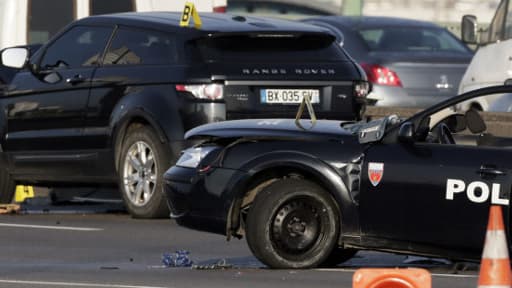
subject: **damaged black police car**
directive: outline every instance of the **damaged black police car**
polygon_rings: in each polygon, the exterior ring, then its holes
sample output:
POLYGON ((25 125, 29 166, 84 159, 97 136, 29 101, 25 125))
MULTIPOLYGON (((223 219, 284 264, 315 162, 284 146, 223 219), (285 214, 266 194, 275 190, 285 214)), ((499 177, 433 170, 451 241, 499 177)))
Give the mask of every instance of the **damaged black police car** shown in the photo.
MULTIPOLYGON (((512 185, 512 141, 510 129, 488 129, 489 125, 477 111, 455 112, 453 108, 457 103, 476 97, 492 97, 497 94, 512 93, 512 86, 498 86, 473 91, 448 100, 423 111, 406 120, 393 116, 367 122, 352 123, 328 120, 319 121, 309 130, 299 129, 292 119, 242 120, 203 125, 186 133, 188 139, 203 139, 201 144, 184 151, 176 165, 167 171, 165 189, 170 202, 173 217, 181 225, 196 229, 238 237, 245 236, 254 255, 265 264, 273 268, 306 268, 337 264, 349 259, 358 250, 374 250, 442 257, 455 260, 478 260, 483 246, 489 204, 504 205, 506 224, 510 222, 510 193, 512 185)), ((501 119, 512 119, 511 115, 503 113, 501 119)))

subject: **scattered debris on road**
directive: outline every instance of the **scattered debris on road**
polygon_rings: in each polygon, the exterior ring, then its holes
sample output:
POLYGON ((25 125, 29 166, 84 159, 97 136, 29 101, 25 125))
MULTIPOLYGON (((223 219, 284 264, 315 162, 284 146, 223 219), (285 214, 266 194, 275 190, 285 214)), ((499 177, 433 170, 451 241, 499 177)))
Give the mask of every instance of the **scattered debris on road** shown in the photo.
POLYGON ((193 262, 189 257, 190 252, 186 250, 178 250, 174 253, 164 253, 162 256, 162 263, 163 263, 165 267, 191 267, 193 263, 193 262))
POLYGON ((0 204, 0 214, 14 214, 19 212, 20 210, 20 205, 16 204, 0 204))
POLYGON ((192 265, 192 269, 203 270, 220 270, 229 269, 233 268, 233 265, 227 263, 226 259, 221 259, 216 263, 208 265, 192 265))

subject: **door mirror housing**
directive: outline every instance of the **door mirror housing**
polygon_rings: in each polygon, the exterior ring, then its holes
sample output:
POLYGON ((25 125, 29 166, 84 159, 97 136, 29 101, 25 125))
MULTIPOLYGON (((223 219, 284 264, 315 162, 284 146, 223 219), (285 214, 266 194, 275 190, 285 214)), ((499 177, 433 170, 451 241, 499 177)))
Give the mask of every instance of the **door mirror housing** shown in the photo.
POLYGON ((464 15, 462 19, 461 28, 461 37, 462 41, 468 44, 478 44, 477 33, 478 35, 477 18, 477 17, 473 15, 464 15))
POLYGON ((14 48, 10 48, 4 49, 1 53, 1 60, 3 65, 7 67, 20 69, 25 67, 28 62, 29 55, 29 51, 27 48, 21 47, 12 47, 14 48))
POLYGON ((414 134, 415 129, 414 128, 414 124, 410 122, 404 122, 400 127, 398 133, 398 140, 401 142, 408 143, 412 143, 414 142, 414 138, 415 132, 414 134))

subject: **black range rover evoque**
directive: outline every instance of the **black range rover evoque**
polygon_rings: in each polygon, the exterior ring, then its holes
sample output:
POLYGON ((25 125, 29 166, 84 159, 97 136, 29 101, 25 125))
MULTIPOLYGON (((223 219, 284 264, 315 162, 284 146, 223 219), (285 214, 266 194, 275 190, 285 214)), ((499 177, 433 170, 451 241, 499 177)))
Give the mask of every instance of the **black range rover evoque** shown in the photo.
POLYGON ((233 119, 294 117, 304 95, 310 95, 318 118, 339 119, 356 119, 361 117, 368 88, 364 73, 337 44, 334 37, 322 28, 281 20, 205 13, 201 15, 203 25, 200 29, 179 26, 180 14, 169 12, 115 14, 89 17, 72 23, 31 56, 26 48, 7 48, 1 55, 3 65, 21 69, 11 81, 0 98, 0 136, 3 165, 0 171, 0 202, 10 202, 16 183, 47 185, 119 185, 127 208, 133 216, 144 218, 164 217, 169 213, 162 189, 162 175, 184 148, 192 144, 184 140, 184 132, 203 123, 233 119))

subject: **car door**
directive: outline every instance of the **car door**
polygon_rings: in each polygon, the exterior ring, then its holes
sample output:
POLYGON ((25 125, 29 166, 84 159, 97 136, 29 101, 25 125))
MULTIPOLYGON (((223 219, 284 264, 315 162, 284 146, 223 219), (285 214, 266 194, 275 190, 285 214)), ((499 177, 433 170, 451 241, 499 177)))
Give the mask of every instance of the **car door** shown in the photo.
POLYGON ((32 68, 20 72, 14 77, 1 101, 7 123, 5 137, 2 139, 4 150, 10 153, 13 164, 14 174, 34 174, 47 173, 58 170, 66 175, 70 173, 79 173, 75 170, 69 170, 68 165, 53 165, 57 163, 69 163, 73 160, 80 160, 80 155, 77 151, 88 148, 87 142, 81 141, 85 119, 85 110, 89 96, 91 80, 99 58, 113 29, 106 27, 84 26, 74 26, 59 36, 53 41, 38 51, 30 64, 32 68))
MULTIPOLYGON (((175 39, 172 33, 126 26, 118 25, 107 49, 102 64, 95 72, 92 83, 90 96, 87 104, 86 115, 86 127, 84 131, 84 140, 96 149, 102 149, 106 151, 112 148, 112 138, 114 125, 121 124, 121 119, 130 113, 141 113, 150 113, 148 108, 152 106, 161 109, 166 109, 169 105, 165 100, 172 101, 171 93, 174 89, 174 85, 169 84, 173 76, 172 64, 176 63, 176 46, 175 39)), ((114 165, 114 159, 103 160, 88 166, 88 174, 94 173, 105 174, 105 167, 114 165)))
MULTIPOLYGON (((92 85, 91 95, 87 104, 86 123, 87 128, 86 133, 87 140, 96 147, 103 149, 109 147, 111 130, 110 123, 113 111, 120 100, 135 95, 131 101, 139 101, 144 98, 144 103, 138 103, 138 105, 148 104, 154 101, 150 97, 161 95, 170 99, 170 91, 174 90, 174 86, 169 84, 172 64, 176 61, 176 47, 174 36, 170 33, 165 33, 147 29, 143 30, 139 28, 123 26, 118 26, 106 53, 102 65, 96 70, 92 85)), ((166 103, 160 103, 156 105, 163 105, 166 103)))
MULTIPOLYGON (((361 208, 365 206, 365 227, 382 235, 388 235, 397 240, 418 244, 437 245, 465 250, 472 250, 479 254, 483 243, 490 202, 506 204, 510 198, 511 180, 510 173, 512 156, 511 152, 501 148, 427 143, 404 144, 398 143, 387 145, 377 145, 368 150, 366 157, 367 162, 363 171, 367 171, 374 162, 382 165, 381 181, 376 185, 371 184, 370 177, 363 177, 362 191, 366 191, 361 200, 361 208), (379 221, 375 223, 369 218, 372 213, 379 217, 379 221), (376 194, 382 194, 379 199, 374 199, 376 194)), ((508 215, 508 206, 505 206, 505 215, 508 215)))

